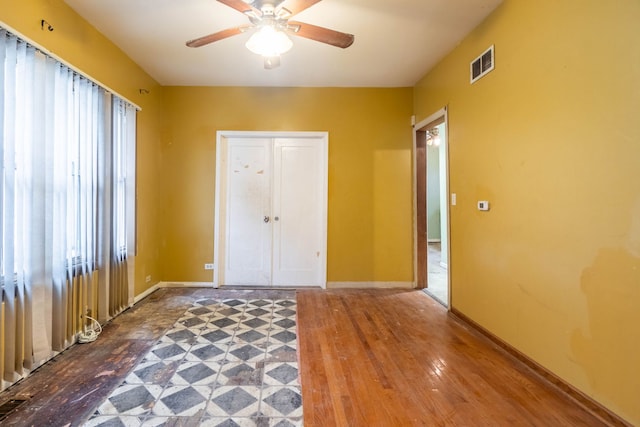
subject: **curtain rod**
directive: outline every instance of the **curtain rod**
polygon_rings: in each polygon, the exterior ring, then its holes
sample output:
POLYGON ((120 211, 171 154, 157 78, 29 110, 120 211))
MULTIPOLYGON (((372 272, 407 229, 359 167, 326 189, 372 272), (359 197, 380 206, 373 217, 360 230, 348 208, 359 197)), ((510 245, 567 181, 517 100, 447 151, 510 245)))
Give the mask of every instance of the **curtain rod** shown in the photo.
POLYGON ((111 88, 66 61, 47 49, 40 45, 5 23, 4 21, 0 20, 0 29, 4 29, 35 48, 42 53, 51 57, 70 69, 75 73, 85 78, 101 87, 105 90, 113 95, 115 95, 132 105, 136 110, 140 111, 143 109, 138 105, 111 88))

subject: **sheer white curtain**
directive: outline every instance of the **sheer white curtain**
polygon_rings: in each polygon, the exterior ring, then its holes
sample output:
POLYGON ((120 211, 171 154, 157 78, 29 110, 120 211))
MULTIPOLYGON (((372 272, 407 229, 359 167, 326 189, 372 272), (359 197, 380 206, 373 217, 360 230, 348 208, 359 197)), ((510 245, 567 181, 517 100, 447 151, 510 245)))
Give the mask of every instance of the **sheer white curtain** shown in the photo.
POLYGON ((0 370, 2 377, 1 389, 23 377, 36 367, 74 342, 86 319, 85 315, 106 319, 124 309, 129 298, 126 270, 127 236, 127 218, 121 219, 132 196, 127 194, 127 167, 130 163, 131 147, 135 147, 135 109, 90 81, 0 28, 0 164, 2 171, 0 190, 0 279, 2 298, 0 329, 0 370), (109 313, 93 313, 101 308, 110 307, 109 313), (110 281, 110 269, 114 276, 123 280, 110 281))
POLYGON ((41 294, 38 281, 43 279, 42 248, 32 233, 44 233, 44 224, 35 219, 42 216, 42 190, 36 186, 43 184, 41 147, 35 139, 42 137, 42 130, 26 125, 37 120, 38 108, 34 102, 35 98, 41 94, 42 86, 36 83, 41 74, 43 64, 35 54, 35 50, 12 36, 0 32, 0 56, 4 65, 0 77, 0 103, 2 139, 2 175, 1 202, 2 206, 1 261, 3 295, 4 381, 13 382, 20 378, 24 369, 31 370, 34 360, 32 356, 39 351, 33 348, 33 344, 46 338, 46 332, 33 328, 32 306, 40 304, 41 294))
POLYGON ((98 156, 103 153, 105 129, 108 125, 104 115, 106 95, 104 90, 60 64, 54 66, 54 91, 53 108, 44 114, 53 114, 53 129, 47 129, 52 137, 45 140, 46 145, 53 150, 53 160, 50 167, 53 186, 50 190, 53 204, 49 210, 52 214, 52 238, 53 318, 52 333, 53 347, 57 351, 71 344, 80 325, 77 313, 84 315, 91 309, 92 289, 90 285, 96 265, 98 174, 98 156))
POLYGON ((111 181, 113 194, 109 199, 112 203, 111 207, 113 231, 111 235, 111 246, 110 307, 109 311, 111 315, 117 314, 129 305, 131 295, 128 278, 129 272, 127 260, 129 251, 134 249, 128 236, 134 236, 133 230, 127 230, 135 225, 132 220, 130 210, 134 205, 134 201, 128 196, 135 180, 132 167, 136 162, 129 141, 135 138, 136 126, 136 112, 134 107, 119 99, 113 101, 112 154, 112 168, 111 181))

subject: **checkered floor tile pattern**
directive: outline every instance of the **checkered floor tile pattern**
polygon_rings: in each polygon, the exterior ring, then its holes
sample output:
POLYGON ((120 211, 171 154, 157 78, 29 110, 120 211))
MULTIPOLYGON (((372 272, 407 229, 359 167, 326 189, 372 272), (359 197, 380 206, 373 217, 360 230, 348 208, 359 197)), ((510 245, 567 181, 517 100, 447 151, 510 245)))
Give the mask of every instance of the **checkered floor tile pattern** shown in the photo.
POLYGON ((249 300, 233 299, 220 300, 204 299, 196 302, 155 345, 114 392, 103 402, 85 426, 204 426, 229 427, 236 426, 283 427, 302 426, 302 402, 297 363, 296 302, 290 299, 282 300, 258 299, 249 300))

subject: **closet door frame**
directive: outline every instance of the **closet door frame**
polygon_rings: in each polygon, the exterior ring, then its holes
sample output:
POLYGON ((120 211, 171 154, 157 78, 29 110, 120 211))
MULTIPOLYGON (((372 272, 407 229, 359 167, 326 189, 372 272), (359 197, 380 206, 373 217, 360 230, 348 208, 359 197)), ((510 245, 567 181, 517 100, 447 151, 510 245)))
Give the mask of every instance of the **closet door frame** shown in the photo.
POLYGON ((321 278, 319 286, 326 289, 327 251, 327 217, 328 189, 328 132, 297 132, 275 131, 218 131, 216 141, 215 207, 214 220, 214 242, 213 275, 213 286, 217 288, 225 285, 224 272, 226 223, 224 217, 225 207, 221 205, 226 203, 227 176, 228 172, 227 163, 227 151, 229 140, 237 138, 266 138, 270 139, 285 138, 306 139, 314 141, 322 145, 321 156, 318 160, 321 164, 322 176, 322 201, 320 210, 322 234, 320 256, 320 268, 321 278))

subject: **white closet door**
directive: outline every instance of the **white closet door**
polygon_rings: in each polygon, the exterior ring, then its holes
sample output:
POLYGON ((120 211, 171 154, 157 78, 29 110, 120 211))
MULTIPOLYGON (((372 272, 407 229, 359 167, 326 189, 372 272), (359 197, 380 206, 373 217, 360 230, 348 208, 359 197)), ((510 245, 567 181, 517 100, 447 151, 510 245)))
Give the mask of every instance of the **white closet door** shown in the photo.
POLYGON ((323 280, 324 256, 325 246, 323 242, 324 230, 324 198, 325 190, 324 157, 324 145, 317 140, 286 138, 274 139, 273 202, 273 260, 272 281, 274 286, 320 286, 323 280))
POLYGON ((226 162, 227 185, 226 196, 225 271, 224 275, 226 284, 233 285, 267 286, 271 284, 272 241, 271 218, 271 175, 272 139, 237 138, 228 144, 226 162))
POLYGON ((217 151, 216 232, 215 251, 217 270, 213 281, 219 285, 270 286, 326 286, 327 163, 328 145, 327 135, 322 133, 276 133, 226 132, 219 135, 217 151))

